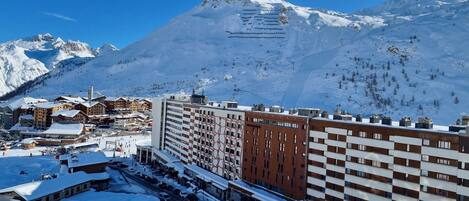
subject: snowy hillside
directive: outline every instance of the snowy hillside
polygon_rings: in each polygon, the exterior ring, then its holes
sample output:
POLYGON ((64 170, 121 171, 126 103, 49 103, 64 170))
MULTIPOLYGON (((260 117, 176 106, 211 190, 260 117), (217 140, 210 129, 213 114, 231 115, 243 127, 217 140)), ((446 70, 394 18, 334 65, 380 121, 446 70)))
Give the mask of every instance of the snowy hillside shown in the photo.
POLYGON ((65 41, 60 38, 56 38, 50 34, 39 34, 39 35, 28 38, 11 41, 0 44, 0 95, 3 95, 17 88, 23 84, 49 72, 59 65, 63 61, 75 58, 89 58, 108 53, 117 50, 113 45, 106 45, 95 50, 85 43, 77 41, 65 41))
POLYGON ((181 90, 190 92, 192 88, 202 89, 213 99, 235 99, 246 105, 261 102, 289 107, 318 107, 331 111, 339 104, 350 112, 366 114, 377 113, 389 114, 396 118, 406 115, 414 117, 428 115, 439 123, 451 123, 463 112, 469 112, 469 39, 469 2, 462 0, 418 0, 392 0, 378 7, 351 14, 300 7, 281 0, 204 0, 201 5, 173 20, 147 37, 114 54, 105 55, 54 79, 47 79, 41 84, 31 89, 28 95, 37 96, 66 94, 85 90, 89 84, 101 92, 112 96, 119 95, 152 96, 181 90))

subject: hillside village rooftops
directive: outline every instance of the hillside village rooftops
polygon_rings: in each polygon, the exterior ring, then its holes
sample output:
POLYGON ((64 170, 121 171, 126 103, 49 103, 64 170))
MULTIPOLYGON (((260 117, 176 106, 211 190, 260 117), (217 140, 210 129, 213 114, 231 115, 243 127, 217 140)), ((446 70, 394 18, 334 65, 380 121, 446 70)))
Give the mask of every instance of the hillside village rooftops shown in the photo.
POLYGON ((83 102, 79 104, 82 105, 88 108, 92 107, 98 104, 103 104, 99 102, 83 102))
POLYGON ((82 98, 77 96, 76 97, 72 96, 61 96, 56 99, 57 100, 63 99, 64 102, 75 103, 79 103, 84 102, 86 101, 82 98))
POLYGON ((61 116, 73 118, 74 117, 82 111, 79 110, 62 110, 54 112, 54 113, 50 116, 55 117, 61 116))
POLYGON ((43 132, 43 134, 63 135, 81 135, 83 131, 84 127, 84 125, 80 123, 76 124, 69 124, 53 123, 49 129, 43 132))
POLYGON ((30 97, 25 97, 6 103, 4 103, 4 105, 12 110, 20 109, 26 109, 31 108, 33 104, 36 104, 42 102, 47 102, 47 100, 43 99, 38 99, 30 97))
POLYGON ((23 184, 3 189, 0 190, 0 194, 14 192, 26 200, 33 200, 52 194, 77 185, 92 181, 109 179, 109 175, 106 173, 91 174, 87 174, 84 172, 76 172, 78 173, 60 175, 60 176, 54 179, 38 181, 23 184))
POLYGON ((40 103, 33 105, 37 108, 49 109, 52 108, 57 107, 63 105, 63 103, 53 102, 43 102, 45 103, 40 103))
POLYGON ((105 155, 104 153, 99 151, 100 152, 88 152, 84 153, 72 154, 61 155, 58 160, 67 160, 68 167, 71 168, 86 166, 98 164, 107 163, 109 162, 109 160, 105 155))

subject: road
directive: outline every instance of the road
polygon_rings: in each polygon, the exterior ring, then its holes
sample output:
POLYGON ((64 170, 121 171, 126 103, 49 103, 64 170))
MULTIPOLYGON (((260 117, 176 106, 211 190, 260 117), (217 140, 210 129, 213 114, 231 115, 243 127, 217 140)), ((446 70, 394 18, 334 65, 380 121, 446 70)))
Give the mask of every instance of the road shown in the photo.
POLYGON ((155 193, 153 194, 159 197, 159 193, 164 192, 168 194, 169 194, 170 198, 169 200, 173 201, 181 201, 185 200, 178 195, 171 191, 164 189, 160 188, 155 184, 149 182, 139 177, 128 172, 126 171, 128 170, 121 170, 123 169, 120 170, 124 175, 128 179, 133 181, 141 187, 148 191, 153 192, 155 193))

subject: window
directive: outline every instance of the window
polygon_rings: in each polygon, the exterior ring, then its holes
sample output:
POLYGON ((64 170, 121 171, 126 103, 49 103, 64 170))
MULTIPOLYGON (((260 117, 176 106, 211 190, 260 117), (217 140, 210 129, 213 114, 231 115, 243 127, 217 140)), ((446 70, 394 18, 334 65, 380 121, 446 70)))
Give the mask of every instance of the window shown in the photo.
POLYGON ((377 167, 381 167, 381 162, 377 161, 372 161, 372 166, 377 167))
POLYGON ((359 137, 366 138, 366 132, 360 131, 359 133, 359 137))
POLYGON ((437 173, 437 179, 448 181, 449 181, 449 176, 444 174, 437 173))
POLYGON ((438 141, 438 148, 449 149, 450 149, 451 145, 450 147, 451 143, 448 141, 438 141))
POLYGON ((450 165, 450 161, 446 159, 438 158, 437 161, 438 164, 450 165))
POLYGON ((423 144, 425 146, 429 146, 430 144, 430 140, 428 139, 423 139, 422 145, 423 144))
POLYGON ((366 150, 366 146, 362 144, 360 144, 359 146, 358 144, 358 149, 362 151, 365 151, 366 150))
POLYGON ((365 159, 363 158, 358 158, 358 163, 363 164, 365 164, 365 159))
POLYGON ((422 155, 422 161, 429 161, 429 156, 427 155, 422 155))
POLYGON ((379 133, 374 133, 373 136, 374 139, 381 140, 382 139, 382 135, 379 133))

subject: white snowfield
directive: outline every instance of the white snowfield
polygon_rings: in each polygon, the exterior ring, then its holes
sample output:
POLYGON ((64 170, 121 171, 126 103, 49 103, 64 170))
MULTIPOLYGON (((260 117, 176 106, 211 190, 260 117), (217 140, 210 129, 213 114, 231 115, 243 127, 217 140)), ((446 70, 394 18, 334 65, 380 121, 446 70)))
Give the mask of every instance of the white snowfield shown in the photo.
POLYGON ((55 37, 50 34, 39 34, 39 35, 27 38, 10 41, 0 44, 0 96, 5 94, 15 89, 23 84, 49 72, 54 70, 56 67, 65 65, 68 63, 60 64, 63 61, 74 58, 88 58, 110 54, 118 49, 110 44, 106 44, 99 48, 95 49, 91 48, 88 44, 78 41, 69 40, 65 41, 58 37, 55 37))
POLYGON ((54 96, 82 91, 85 86, 94 85, 97 90, 107 95, 153 96, 180 91, 190 92, 193 88, 205 91, 214 100, 237 100, 245 104, 264 103, 292 107, 316 107, 331 111, 339 104, 348 112, 361 114, 382 113, 397 119, 405 115, 411 116, 414 121, 421 116, 431 116, 438 124, 452 123, 463 112, 468 112, 469 104, 469 35, 469 2, 460 0, 424 0, 417 3, 413 0, 391 0, 381 6, 350 14, 297 6, 282 0, 205 0, 201 5, 174 19, 168 24, 141 40, 114 54, 102 56, 57 78, 46 80, 42 85, 34 87, 27 95, 38 96, 54 96))

